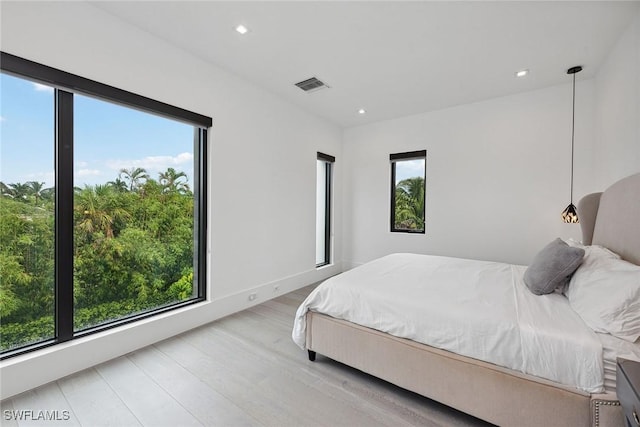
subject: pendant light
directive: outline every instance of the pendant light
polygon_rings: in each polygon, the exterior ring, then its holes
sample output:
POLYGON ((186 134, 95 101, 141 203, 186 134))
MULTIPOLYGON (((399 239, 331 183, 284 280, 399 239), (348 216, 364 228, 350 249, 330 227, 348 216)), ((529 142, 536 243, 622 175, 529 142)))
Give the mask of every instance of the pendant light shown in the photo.
POLYGON ((562 218, 565 223, 578 223, 579 221, 576 208, 573 202, 573 197, 574 153, 574 144, 575 122, 575 74, 583 70, 581 66, 575 66, 568 69, 567 74, 573 74, 573 95, 572 118, 571 152, 571 184, 570 203, 562 213, 562 218))

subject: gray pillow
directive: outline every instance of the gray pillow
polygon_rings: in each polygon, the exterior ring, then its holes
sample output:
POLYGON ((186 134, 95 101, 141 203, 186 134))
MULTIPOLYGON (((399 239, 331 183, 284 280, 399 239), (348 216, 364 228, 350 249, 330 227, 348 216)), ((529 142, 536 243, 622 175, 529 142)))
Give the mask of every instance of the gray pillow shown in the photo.
POLYGON ((561 239, 557 238, 542 249, 534 258, 531 264, 524 273, 524 282, 533 294, 540 295, 552 293, 556 288, 566 285, 570 277, 582 262, 585 253, 584 249, 569 246, 561 239))

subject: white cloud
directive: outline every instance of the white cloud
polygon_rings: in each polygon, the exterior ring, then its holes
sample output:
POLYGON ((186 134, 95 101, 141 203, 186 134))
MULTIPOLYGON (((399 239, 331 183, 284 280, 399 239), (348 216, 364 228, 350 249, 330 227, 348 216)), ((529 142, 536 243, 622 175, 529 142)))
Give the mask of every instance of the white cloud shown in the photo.
POLYGON ((53 187, 55 182, 55 174, 54 170, 49 172, 43 172, 31 173, 22 175, 22 179, 19 179, 19 182, 26 182, 30 181, 45 182, 45 187, 53 187))
POLYGON ((76 161, 75 163, 76 167, 81 168, 87 168, 88 166, 88 162, 84 161, 76 161))
POLYGON ((193 162, 193 154, 186 152, 173 156, 149 156, 141 159, 127 160, 118 159, 116 160, 108 160, 106 163, 108 167, 115 170, 134 168, 140 167, 148 171, 164 171, 169 167, 174 167, 186 164, 189 164, 193 162))
POLYGON ((399 182, 405 179, 418 176, 422 177, 425 172, 425 168, 424 159, 414 159, 416 160, 400 161, 396 162, 396 182, 399 182))
POLYGON ((35 83, 34 81, 33 85, 34 89, 39 92, 44 92, 53 93, 54 90, 53 87, 52 87, 38 83, 35 83))
POLYGON ((5 117, 1 116, 0 117, 0 122, 3 122, 7 119, 5 117))
POLYGON ((80 169, 76 171, 76 175, 79 177, 96 176, 100 175, 103 173, 99 170, 95 169, 80 169))
POLYGON ((417 160, 404 161, 396 163, 397 168, 402 168, 406 171, 410 173, 418 172, 421 176, 424 170, 424 159, 415 159, 417 160))

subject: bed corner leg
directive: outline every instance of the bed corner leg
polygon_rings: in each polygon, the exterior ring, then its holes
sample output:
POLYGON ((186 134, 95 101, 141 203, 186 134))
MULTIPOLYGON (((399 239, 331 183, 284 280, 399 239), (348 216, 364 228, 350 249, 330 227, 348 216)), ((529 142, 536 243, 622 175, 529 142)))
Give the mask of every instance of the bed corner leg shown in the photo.
POLYGON ((316 360, 316 352, 311 350, 308 350, 308 355, 309 361, 313 361, 312 362, 316 360))

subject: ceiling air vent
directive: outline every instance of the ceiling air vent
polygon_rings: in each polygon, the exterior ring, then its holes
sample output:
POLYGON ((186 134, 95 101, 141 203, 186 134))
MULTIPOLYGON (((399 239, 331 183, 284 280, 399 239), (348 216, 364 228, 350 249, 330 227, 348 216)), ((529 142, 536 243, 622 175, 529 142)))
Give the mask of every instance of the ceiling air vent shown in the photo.
POLYGON ((294 85, 306 92, 311 92, 319 90, 325 88, 329 88, 329 86, 324 83, 316 77, 313 77, 306 80, 297 83, 294 85))

